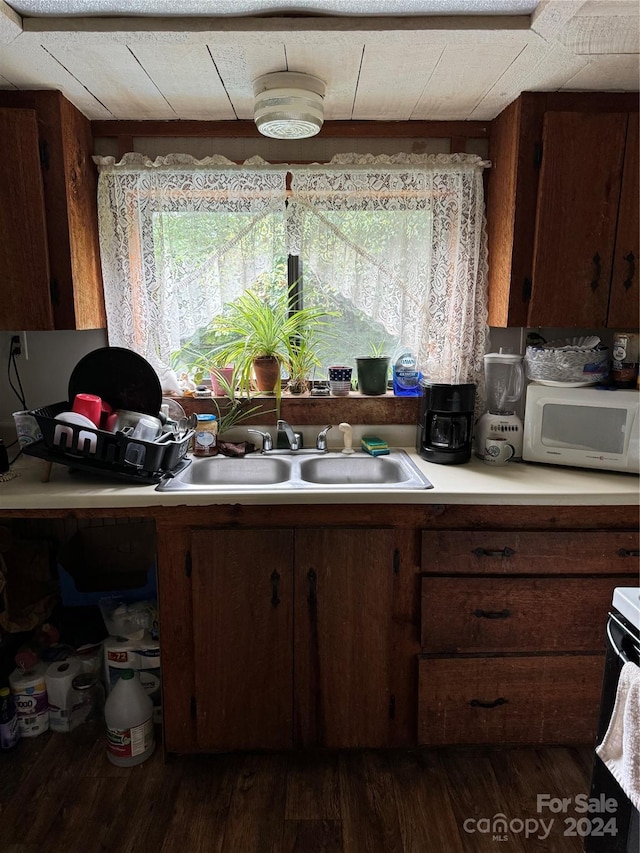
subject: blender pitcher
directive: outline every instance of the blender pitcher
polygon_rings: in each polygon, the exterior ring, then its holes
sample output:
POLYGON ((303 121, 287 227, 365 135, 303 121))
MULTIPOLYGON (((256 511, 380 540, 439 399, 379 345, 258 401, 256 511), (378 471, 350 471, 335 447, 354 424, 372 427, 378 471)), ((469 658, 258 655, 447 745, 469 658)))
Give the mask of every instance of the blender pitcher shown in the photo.
POLYGON ((484 356, 484 360, 486 387, 487 406, 489 413, 506 415, 514 413, 524 387, 524 374, 521 355, 501 353, 490 353, 484 356))

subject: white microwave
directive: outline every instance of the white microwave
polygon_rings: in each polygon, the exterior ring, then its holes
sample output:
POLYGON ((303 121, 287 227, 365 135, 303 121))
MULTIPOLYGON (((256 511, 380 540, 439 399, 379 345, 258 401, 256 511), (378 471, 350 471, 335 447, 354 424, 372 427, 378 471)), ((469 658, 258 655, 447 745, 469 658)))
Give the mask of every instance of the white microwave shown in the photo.
POLYGON ((527 387, 524 424, 523 459, 527 461, 627 472, 640 474, 640 394, 635 390, 611 390, 592 387, 572 388, 547 386, 533 382, 527 387))

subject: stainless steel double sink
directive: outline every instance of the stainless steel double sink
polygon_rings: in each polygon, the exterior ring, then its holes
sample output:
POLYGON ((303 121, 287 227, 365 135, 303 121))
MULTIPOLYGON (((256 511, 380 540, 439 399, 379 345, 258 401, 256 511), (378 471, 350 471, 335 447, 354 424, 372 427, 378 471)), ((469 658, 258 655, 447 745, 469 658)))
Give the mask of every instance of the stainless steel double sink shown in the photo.
POLYGON ((218 456, 207 458, 194 458, 191 464, 175 476, 164 478, 157 487, 158 491, 227 490, 270 491, 277 490, 321 490, 430 489, 432 485, 403 449, 391 449, 389 454, 375 457, 360 451, 348 456, 340 452, 317 453, 300 451, 294 453, 252 454, 242 458, 218 456))

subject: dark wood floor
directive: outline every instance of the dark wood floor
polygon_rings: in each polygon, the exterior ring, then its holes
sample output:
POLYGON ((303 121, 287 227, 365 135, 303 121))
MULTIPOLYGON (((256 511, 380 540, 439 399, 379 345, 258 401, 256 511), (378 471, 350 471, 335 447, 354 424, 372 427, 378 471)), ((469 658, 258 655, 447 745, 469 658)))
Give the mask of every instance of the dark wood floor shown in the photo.
POLYGON ((478 748, 375 752, 260 754, 172 757, 164 763, 160 748, 145 764, 129 769, 116 768, 106 760, 101 730, 85 726, 68 735, 48 734, 20 742, 13 752, 0 754, 0 852, 5 853, 91 853, 96 850, 111 853, 291 853, 335 853, 452 853, 546 851, 562 853, 582 850, 580 838, 565 836, 565 815, 537 814, 536 797, 539 792, 565 798, 588 792, 591 752, 588 748, 500 749, 478 748), (501 813, 515 825, 500 842, 474 822, 501 813), (535 832, 528 840, 518 821, 534 820, 555 817, 554 825, 545 841, 535 832))

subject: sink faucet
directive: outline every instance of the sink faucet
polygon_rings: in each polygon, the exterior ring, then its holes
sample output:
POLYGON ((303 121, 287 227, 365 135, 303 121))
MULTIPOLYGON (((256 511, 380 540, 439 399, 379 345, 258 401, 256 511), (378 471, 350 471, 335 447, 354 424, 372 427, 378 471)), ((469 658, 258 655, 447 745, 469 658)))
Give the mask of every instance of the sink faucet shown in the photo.
POLYGON ((328 431, 332 429, 332 425, 327 425, 324 429, 319 432, 316 439, 316 449, 323 452, 327 452, 327 435, 328 431))
POLYGON ((272 450, 273 446, 273 442, 271 434, 268 432, 263 432, 256 429, 248 428, 247 431, 249 433, 258 435, 262 437, 262 453, 264 453, 272 450))
POLYGON ((294 454, 300 452, 313 454, 314 453, 326 453, 328 449, 327 444, 327 432, 332 429, 332 425, 328 425, 318 433, 316 440, 316 449, 302 450, 301 434, 295 433, 289 424, 285 420, 277 420, 277 429, 279 434, 284 434, 289 444, 289 448, 281 449, 278 447, 274 448, 271 434, 260 430, 249 428, 246 432, 261 436, 262 440, 261 454, 294 454))
POLYGON ((291 451, 297 451, 300 446, 298 437, 294 432, 290 425, 285 420, 279 419, 277 421, 277 432, 284 432, 288 442, 291 451))

